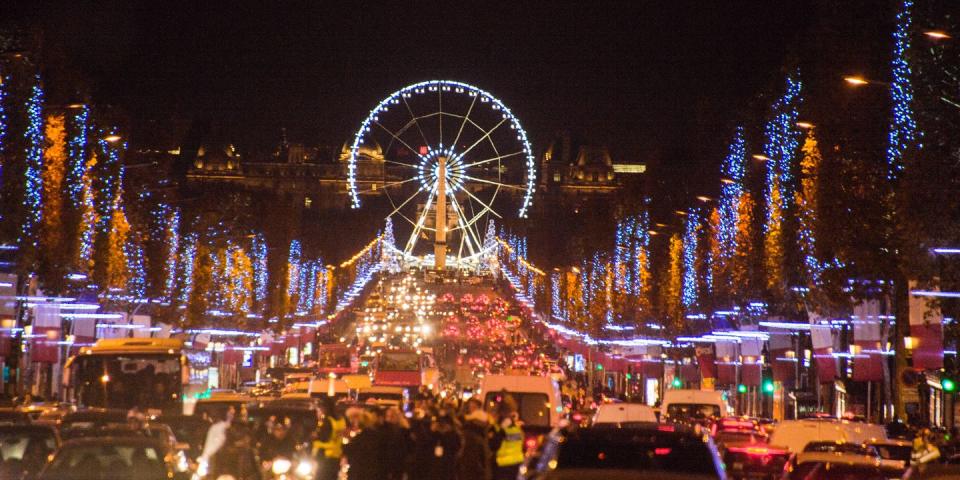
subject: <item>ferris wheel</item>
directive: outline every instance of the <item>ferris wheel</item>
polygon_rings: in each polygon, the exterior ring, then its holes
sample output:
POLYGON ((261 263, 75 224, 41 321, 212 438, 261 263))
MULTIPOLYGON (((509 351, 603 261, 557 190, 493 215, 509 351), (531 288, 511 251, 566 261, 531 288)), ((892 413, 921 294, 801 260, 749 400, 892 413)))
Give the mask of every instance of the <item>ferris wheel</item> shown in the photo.
POLYGON ((359 208, 363 196, 380 193, 388 198, 391 211, 388 216, 404 220, 409 236, 400 252, 409 260, 421 259, 425 263, 443 270, 451 259, 457 265, 475 263, 485 254, 483 238, 485 219, 515 215, 524 218, 532 204, 535 186, 536 164, 528 138, 519 121, 503 102, 482 89, 457 81, 435 80, 410 85, 392 93, 376 105, 357 131, 349 150, 348 179, 352 208, 359 208), (383 163, 384 179, 380 184, 362 181, 363 172, 370 161, 369 152, 375 152, 383 163), (421 247, 432 239, 432 253, 418 255, 418 243, 421 247))

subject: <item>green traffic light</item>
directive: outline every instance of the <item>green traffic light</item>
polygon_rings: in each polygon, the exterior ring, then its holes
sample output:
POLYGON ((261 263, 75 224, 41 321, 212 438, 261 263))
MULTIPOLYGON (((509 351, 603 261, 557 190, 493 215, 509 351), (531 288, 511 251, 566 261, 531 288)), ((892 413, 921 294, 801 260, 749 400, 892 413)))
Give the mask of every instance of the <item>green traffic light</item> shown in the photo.
POLYGON ((680 378, 676 377, 672 380, 672 384, 673 388, 678 389, 682 387, 682 382, 680 378))
POLYGON ((632 379, 632 375, 629 373, 626 374, 626 379, 629 380, 631 380, 632 379))
POLYGON ((747 393, 747 386, 743 384, 739 384, 737 388, 738 393, 744 394, 742 393, 747 393))
POLYGON ((942 378, 941 383, 942 389, 946 392, 954 392, 956 389, 956 384, 954 380, 947 378, 942 378))
POLYGON ((772 380, 764 380, 763 383, 762 388, 764 393, 771 394, 774 392, 774 384, 772 380))

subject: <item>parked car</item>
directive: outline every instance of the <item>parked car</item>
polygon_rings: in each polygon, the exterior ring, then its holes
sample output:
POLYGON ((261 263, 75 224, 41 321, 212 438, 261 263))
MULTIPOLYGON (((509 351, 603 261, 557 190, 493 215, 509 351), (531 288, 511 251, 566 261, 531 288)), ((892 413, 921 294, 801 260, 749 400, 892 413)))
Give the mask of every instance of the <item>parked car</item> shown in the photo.
POLYGON ((904 480, 955 480, 960 478, 960 465, 954 464, 937 464, 930 463, 926 464, 915 465, 910 468, 904 476, 904 480))
POLYGON ((657 478, 726 479, 724 467, 715 447, 709 437, 679 425, 648 424, 631 428, 585 428, 565 430, 556 429, 550 433, 536 453, 529 458, 521 468, 521 478, 532 480, 549 480, 568 479, 585 480, 604 479, 633 480, 657 478))
POLYGON ((592 420, 593 425, 599 425, 608 424, 624 426, 639 423, 657 423, 657 417, 655 412, 652 407, 644 404, 630 403, 606 403, 599 406, 592 420))
POLYGON ((37 480, 91 480, 114 479, 159 480, 188 480, 190 476, 184 465, 178 465, 177 458, 164 442, 144 437, 97 437, 71 440, 64 443, 40 474, 37 480))
POLYGON ((60 446, 60 440, 56 430, 50 426, 34 425, 16 425, 12 426, 0 426, 0 470, 0 479, 34 479, 47 461, 48 456, 60 446))
POLYGON ((815 451, 817 452, 802 452, 794 455, 785 467, 782 480, 887 480, 900 478, 905 473, 905 466, 900 462, 887 462, 880 459, 875 455, 863 455, 852 453, 815 451))

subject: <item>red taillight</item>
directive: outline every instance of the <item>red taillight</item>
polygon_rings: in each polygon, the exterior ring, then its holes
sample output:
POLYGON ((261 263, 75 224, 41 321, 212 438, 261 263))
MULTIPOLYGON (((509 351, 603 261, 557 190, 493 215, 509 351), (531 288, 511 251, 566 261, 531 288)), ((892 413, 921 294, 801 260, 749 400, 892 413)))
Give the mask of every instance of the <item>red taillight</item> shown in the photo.
POLYGON ((787 451, 765 447, 730 447, 727 451, 735 453, 744 453, 748 455, 762 456, 775 455, 785 455, 787 451))
POLYGON ((537 439, 533 437, 528 437, 525 441, 525 446, 527 450, 529 450, 535 448, 537 444, 537 439))
POLYGON ((671 452, 671 448, 655 448, 653 452, 657 455, 669 455, 671 452))
POLYGON ((676 428, 672 425, 658 425, 657 430, 659 431, 670 432, 674 432, 676 428))

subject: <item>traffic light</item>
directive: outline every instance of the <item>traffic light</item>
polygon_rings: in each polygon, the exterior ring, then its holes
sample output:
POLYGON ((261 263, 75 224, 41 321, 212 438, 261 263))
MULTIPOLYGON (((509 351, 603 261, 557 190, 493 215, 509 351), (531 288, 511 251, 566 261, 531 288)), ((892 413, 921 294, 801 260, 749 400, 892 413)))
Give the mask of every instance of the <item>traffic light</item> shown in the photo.
POLYGON ((626 380, 628 380, 628 381, 632 379, 632 375, 630 373, 626 373, 626 380))
POLYGON ((596 370, 600 371, 604 369, 603 365, 598 363, 596 366, 596 370))
POLYGON ((678 389, 682 388, 683 384, 681 379, 679 377, 675 377, 672 381, 672 386, 674 389, 678 389))
POLYGON ((772 379, 764 379, 762 383, 762 391, 766 394, 773 394, 774 392, 774 383, 772 379))
POLYGON ((737 387, 738 394, 739 393, 743 394, 747 393, 747 386, 744 384, 739 384, 737 387))
POLYGON ((943 378, 941 381, 941 385, 944 392, 951 393, 956 391, 956 384, 954 380, 949 378, 943 378))

